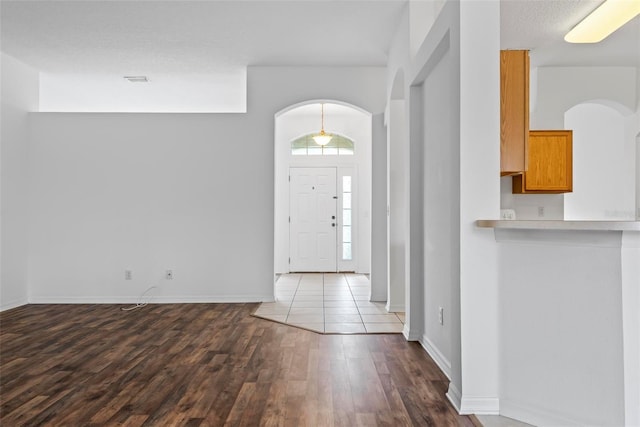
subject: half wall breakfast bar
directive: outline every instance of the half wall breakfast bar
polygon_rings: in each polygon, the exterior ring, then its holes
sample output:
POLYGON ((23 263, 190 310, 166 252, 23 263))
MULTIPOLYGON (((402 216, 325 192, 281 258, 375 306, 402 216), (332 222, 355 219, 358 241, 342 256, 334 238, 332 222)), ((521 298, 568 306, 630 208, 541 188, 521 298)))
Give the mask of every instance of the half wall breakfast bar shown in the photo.
POLYGON ((640 425, 640 221, 567 221, 477 220, 476 227, 493 228, 499 248, 500 389, 500 414, 537 425, 640 425))

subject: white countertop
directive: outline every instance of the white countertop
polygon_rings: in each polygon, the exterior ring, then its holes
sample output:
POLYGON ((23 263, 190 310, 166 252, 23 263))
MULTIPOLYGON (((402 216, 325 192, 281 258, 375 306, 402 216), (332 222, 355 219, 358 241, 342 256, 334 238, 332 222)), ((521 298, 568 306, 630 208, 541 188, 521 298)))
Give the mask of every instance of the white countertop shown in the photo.
POLYGON ((640 231, 640 221, 614 221, 568 220, 476 220, 476 227, 487 228, 514 229, 545 230, 582 230, 586 231, 590 230, 597 231, 640 231))

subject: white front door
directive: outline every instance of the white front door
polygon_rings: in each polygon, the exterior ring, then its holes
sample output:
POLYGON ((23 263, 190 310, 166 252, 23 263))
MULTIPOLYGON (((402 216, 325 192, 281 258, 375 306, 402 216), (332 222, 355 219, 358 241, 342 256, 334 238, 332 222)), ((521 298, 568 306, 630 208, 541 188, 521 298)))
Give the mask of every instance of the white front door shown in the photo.
POLYGON ((337 272, 336 253, 337 211, 336 168, 290 168, 290 271, 301 272, 337 272))

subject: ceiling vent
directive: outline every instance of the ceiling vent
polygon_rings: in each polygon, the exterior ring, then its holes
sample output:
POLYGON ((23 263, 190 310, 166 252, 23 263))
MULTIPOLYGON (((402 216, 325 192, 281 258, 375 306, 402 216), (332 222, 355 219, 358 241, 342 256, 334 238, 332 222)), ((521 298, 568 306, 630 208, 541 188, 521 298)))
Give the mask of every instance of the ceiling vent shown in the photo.
POLYGON ((149 82, 147 76, 124 76, 124 80, 125 79, 132 83, 145 83, 149 82))

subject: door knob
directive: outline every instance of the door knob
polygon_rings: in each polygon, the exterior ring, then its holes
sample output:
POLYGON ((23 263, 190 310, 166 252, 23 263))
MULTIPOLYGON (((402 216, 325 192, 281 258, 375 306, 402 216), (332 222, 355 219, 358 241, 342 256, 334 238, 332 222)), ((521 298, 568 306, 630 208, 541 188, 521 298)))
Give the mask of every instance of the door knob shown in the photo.
POLYGON ((332 215, 331 219, 334 220, 335 220, 336 216, 335 218, 335 215, 332 215))
POLYGON ((334 223, 331 224, 333 228, 334 227, 337 225, 334 223))

